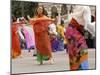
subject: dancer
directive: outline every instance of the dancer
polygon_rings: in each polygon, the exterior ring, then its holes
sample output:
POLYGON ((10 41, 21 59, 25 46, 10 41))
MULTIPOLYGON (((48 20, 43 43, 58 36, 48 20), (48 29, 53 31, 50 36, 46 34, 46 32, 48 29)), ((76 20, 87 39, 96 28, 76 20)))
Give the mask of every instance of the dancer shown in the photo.
POLYGON ((62 19, 60 23, 62 24, 57 25, 58 38, 57 36, 57 38, 59 43, 58 46, 58 51, 63 51, 64 49, 64 45, 66 42, 64 32, 65 25, 64 27, 64 21, 62 19))
POLYGON ((19 38, 18 31, 18 27, 15 17, 13 17, 12 28, 12 48, 11 55, 12 53, 12 58, 15 58, 21 55, 21 51, 19 38))
POLYGON ((37 60, 41 63, 39 64, 43 64, 43 60, 49 60, 49 63, 52 64, 52 53, 50 41, 48 33, 48 25, 50 25, 50 24, 53 20, 49 18, 46 16, 45 15, 45 11, 43 7, 44 6, 38 6, 36 13, 36 16, 32 19, 30 21, 31 25, 33 25, 33 27, 35 35, 35 42, 36 40, 35 44, 36 42, 37 54, 37 60))
POLYGON ((66 35, 65 33, 67 40, 68 38, 68 50, 69 58, 70 66, 70 70, 81 70, 79 69, 84 70, 89 69, 88 66, 89 66, 88 63, 88 52, 87 48, 88 49, 85 38, 84 37, 84 29, 86 29, 90 31, 88 28, 89 25, 91 21, 91 15, 90 8, 87 6, 75 6, 74 11, 71 15, 70 20, 70 22, 67 28, 66 29, 66 35))
POLYGON ((57 28, 56 24, 57 26, 57 20, 56 17, 53 23, 49 25, 49 32, 50 40, 53 53, 54 52, 56 52, 58 48, 58 47, 57 34, 58 34, 57 31, 56 27, 57 28))

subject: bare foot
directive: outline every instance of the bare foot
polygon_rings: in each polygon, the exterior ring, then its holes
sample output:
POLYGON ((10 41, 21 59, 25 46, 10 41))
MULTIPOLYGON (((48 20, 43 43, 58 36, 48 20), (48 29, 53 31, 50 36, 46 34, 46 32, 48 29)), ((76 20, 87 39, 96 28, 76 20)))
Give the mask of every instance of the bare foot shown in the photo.
POLYGON ((54 60, 52 59, 51 58, 48 62, 50 63, 48 64, 54 64, 54 60))
POLYGON ((39 65, 43 65, 43 61, 42 60, 39 64, 39 65))

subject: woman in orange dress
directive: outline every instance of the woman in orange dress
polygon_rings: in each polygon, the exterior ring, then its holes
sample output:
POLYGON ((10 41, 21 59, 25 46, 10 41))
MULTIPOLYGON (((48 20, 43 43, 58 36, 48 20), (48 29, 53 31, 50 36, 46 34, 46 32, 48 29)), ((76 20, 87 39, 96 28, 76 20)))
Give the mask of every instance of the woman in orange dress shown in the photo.
POLYGON ((11 31, 12 35, 12 49, 11 47, 12 51, 11 49, 12 58, 16 58, 17 56, 21 55, 21 51, 19 38, 17 31, 18 29, 16 21, 14 20, 12 24, 12 28, 11 26, 12 30, 12 33, 11 31))
POLYGON ((51 48, 50 39, 48 33, 48 26, 52 23, 50 22, 54 21, 46 16, 45 15, 45 11, 43 7, 44 6, 39 6, 37 9, 35 19, 34 17, 31 21, 30 19, 30 22, 33 27, 33 28, 35 35, 35 40, 37 51, 37 60, 41 63, 39 64, 43 64, 43 60, 46 60, 44 61, 49 60, 50 65, 52 62, 51 63, 52 56, 52 52, 51 48))

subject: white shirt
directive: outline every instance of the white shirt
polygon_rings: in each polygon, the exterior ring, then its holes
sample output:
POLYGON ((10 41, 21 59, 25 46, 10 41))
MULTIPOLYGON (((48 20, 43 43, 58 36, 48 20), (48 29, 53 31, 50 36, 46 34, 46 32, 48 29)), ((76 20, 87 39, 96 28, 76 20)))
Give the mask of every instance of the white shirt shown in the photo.
POLYGON ((58 35, 57 34, 56 29, 56 25, 53 23, 49 25, 49 30, 50 28, 49 32, 52 34, 58 35))
POLYGON ((95 22, 92 23, 91 20, 91 11, 89 7, 90 6, 76 6, 74 10, 74 12, 69 15, 69 20, 72 20, 70 19, 75 18, 79 24, 83 25, 85 29, 89 31, 94 37, 95 35, 95 22))
POLYGON ((25 39, 21 31, 21 27, 18 27, 18 33, 21 39, 24 40, 25 40, 25 39))

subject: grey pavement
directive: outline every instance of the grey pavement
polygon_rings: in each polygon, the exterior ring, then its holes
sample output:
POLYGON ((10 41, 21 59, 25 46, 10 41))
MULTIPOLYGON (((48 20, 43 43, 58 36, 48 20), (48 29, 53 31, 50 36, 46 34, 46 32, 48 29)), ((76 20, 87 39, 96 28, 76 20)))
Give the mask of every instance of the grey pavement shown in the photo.
MULTIPOLYGON (((22 50, 22 56, 15 59, 12 59, 12 74, 23 73, 41 72, 58 71, 69 70, 69 60, 68 55, 65 51, 53 52, 54 63, 53 64, 49 64, 48 61, 45 61, 43 65, 39 65, 39 62, 36 61, 36 57, 31 56, 33 55, 33 49, 30 53, 26 50, 22 50)), ((95 69, 95 49, 88 49, 89 57, 88 62, 89 60, 89 69, 95 69)))

